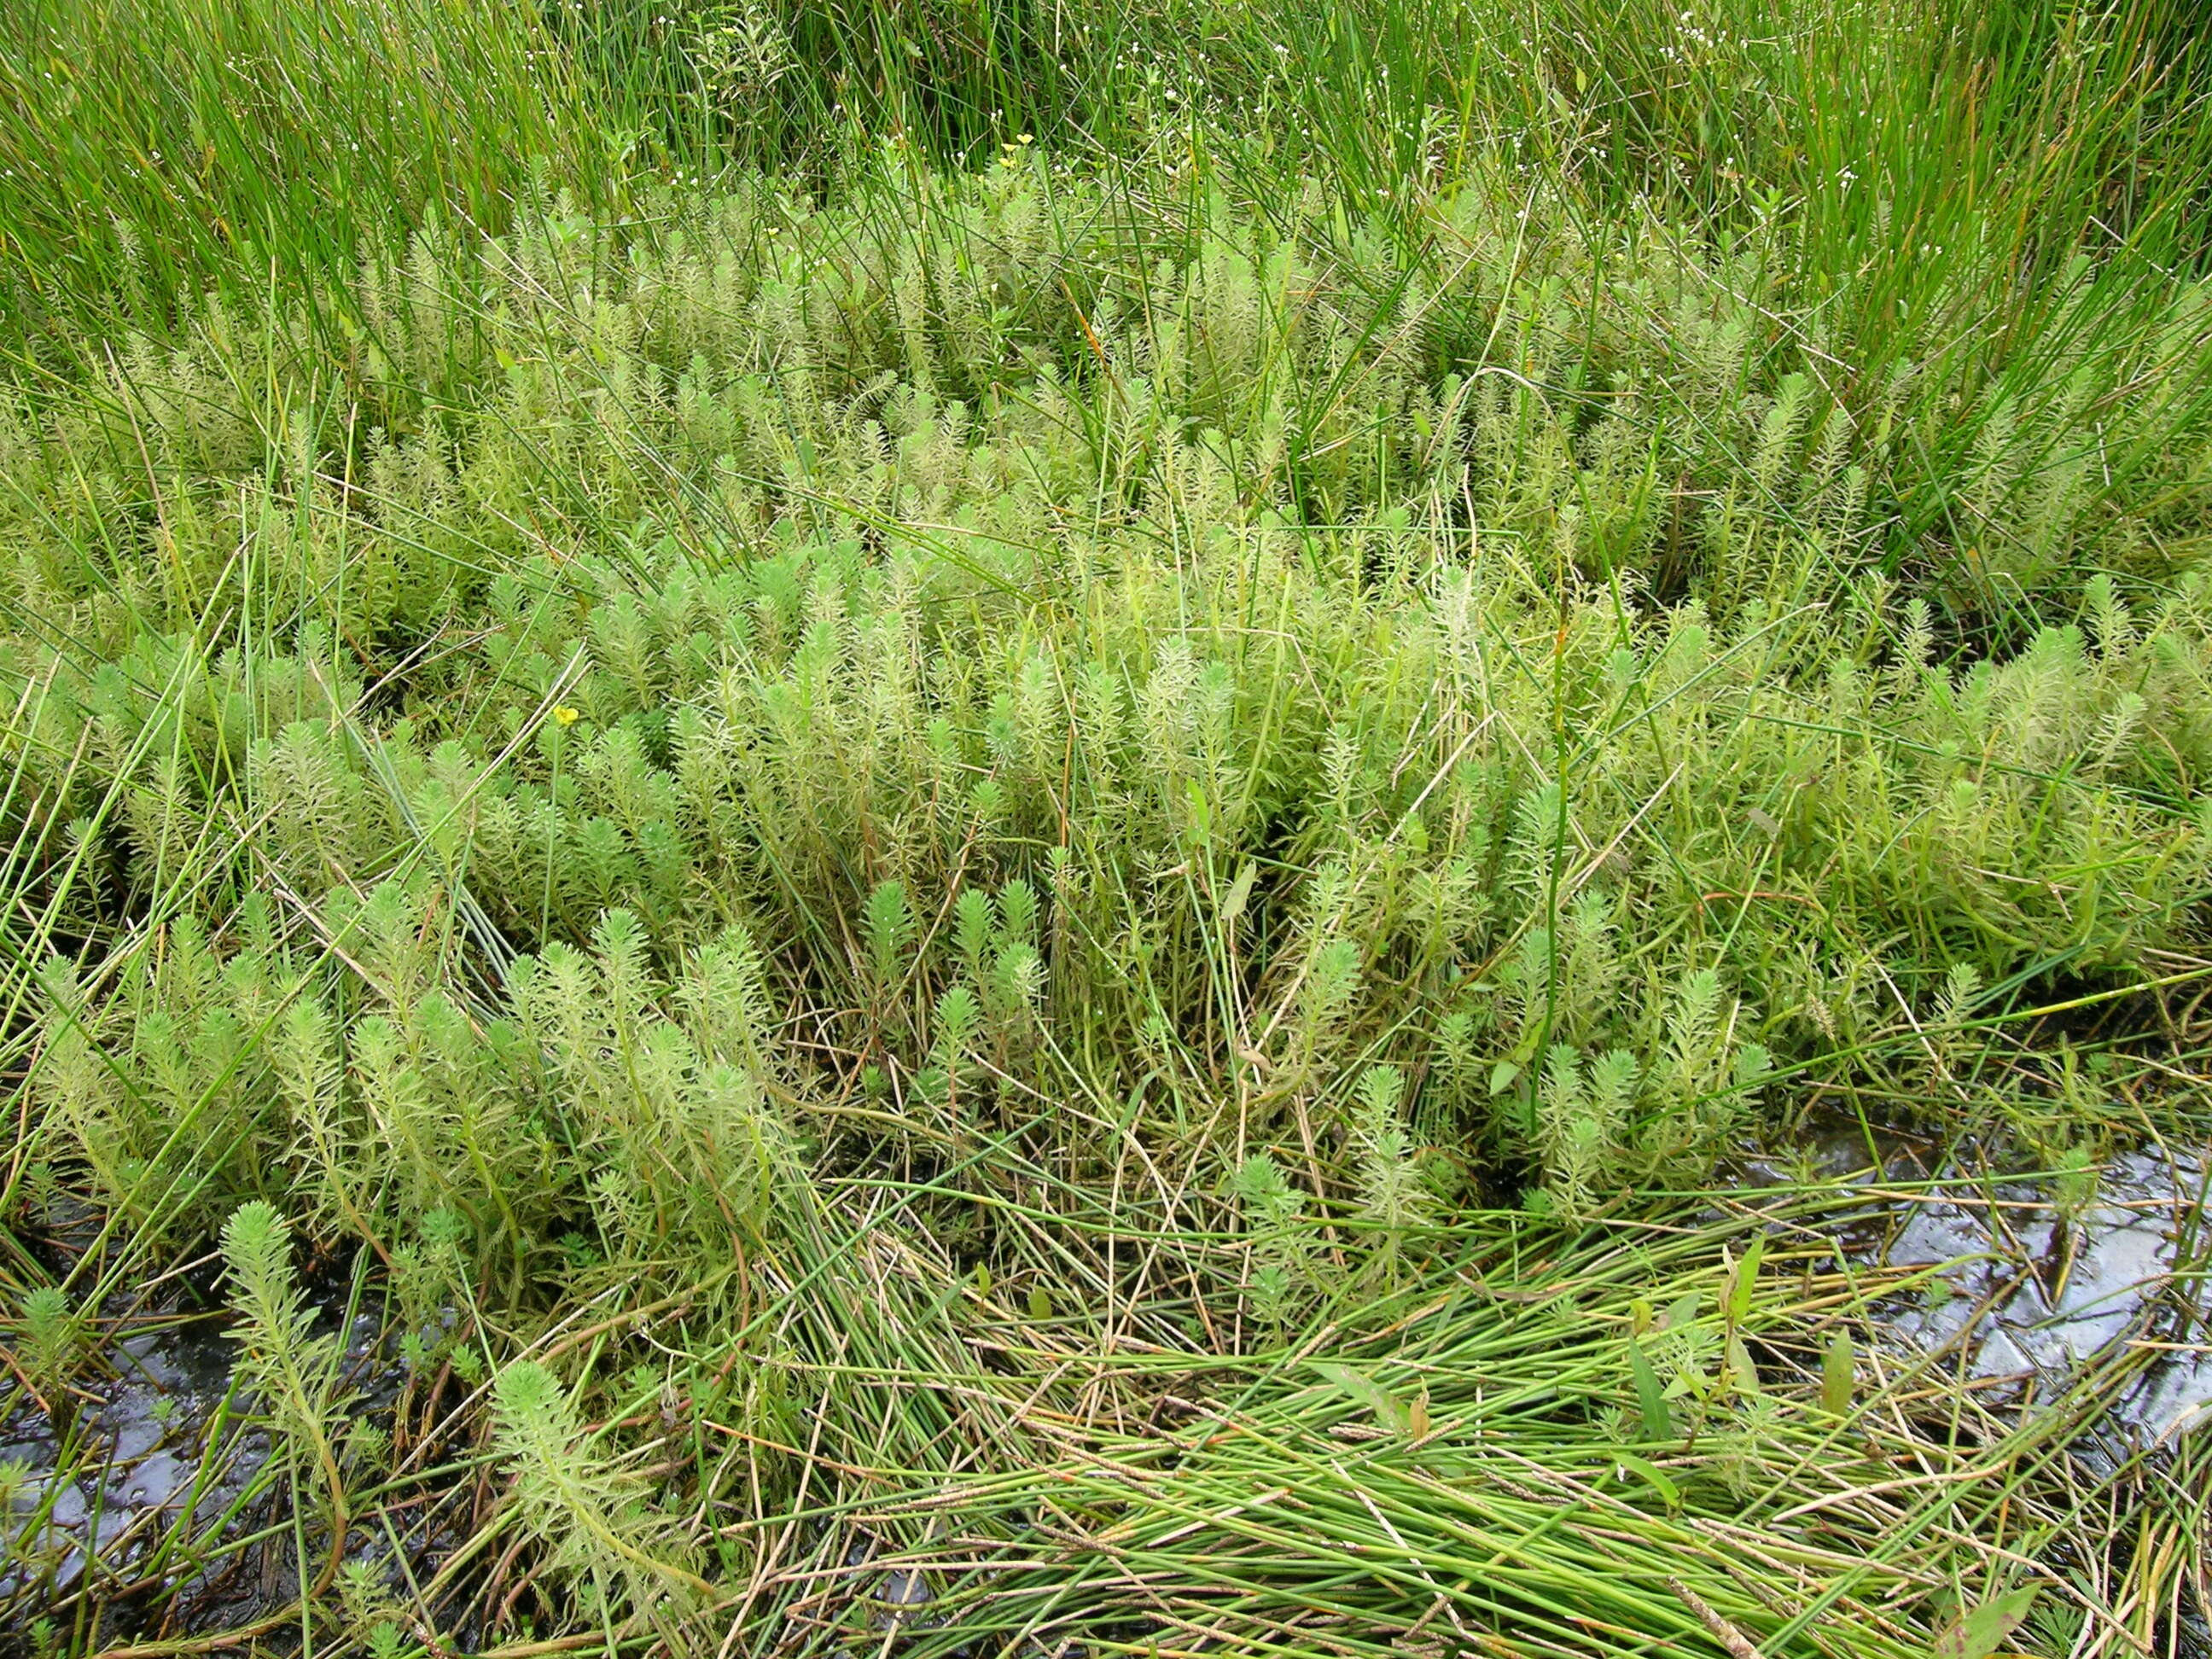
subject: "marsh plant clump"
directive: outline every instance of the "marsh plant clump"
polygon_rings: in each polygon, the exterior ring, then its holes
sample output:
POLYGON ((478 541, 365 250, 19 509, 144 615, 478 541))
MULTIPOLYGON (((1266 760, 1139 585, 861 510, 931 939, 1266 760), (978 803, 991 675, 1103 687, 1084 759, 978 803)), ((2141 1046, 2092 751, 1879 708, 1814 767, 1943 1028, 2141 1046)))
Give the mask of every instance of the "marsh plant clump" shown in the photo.
POLYGON ((2145 1655, 2203 1640, 2210 1461, 2196 1423, 2130 1442, 2103 1414, 2148 1368, 2202 1341, 2197 1214, 2176 1214, 2164 1311, 2064 1379, 1971 1376, 1960 1354, 1884 1343, 1881 1310, 1941 1287, 1854 1247, 1893 1186, 1742 1175, 1817 1116, 1972 1149, 2062 1217, 2086 1214, 2101 1158, 2147 1139, 2201 1146, 2206 900, 2212 893, 2210 66, 2182 6, 1896 0, 1276 7, 796 6, 35 0, 0 23, 0 755, 6 838, 5 1431, 0 1604, 35 1653, 541 1653, 2145 1655), (119 1520, 77 1513, 133 1451, 105 1427, 149 1332, 220 1320, 229 1380, 161 1442, 200 1471, 119 1520))

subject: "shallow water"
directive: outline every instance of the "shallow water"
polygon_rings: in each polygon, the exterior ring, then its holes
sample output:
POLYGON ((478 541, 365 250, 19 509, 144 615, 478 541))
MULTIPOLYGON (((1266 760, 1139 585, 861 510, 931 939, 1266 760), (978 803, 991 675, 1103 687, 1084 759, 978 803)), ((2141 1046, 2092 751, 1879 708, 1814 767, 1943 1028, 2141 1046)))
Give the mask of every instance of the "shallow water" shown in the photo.
MULTIPOLYGON (((218 1317, 151 1320, 108 1346, 112 1375, 79 1384, 73 1413, 59 1425, 34 1405, 26 1405, 0 1428, 0 1460, 21 1471, 7 1519, 16 1544, 0 1571, 0 1625, 77 1589, 91 1566, 98 1595, 145 1583, 250 1606, 264 1599, 264 1587, 229 1585, 235 1563, 197 1584, 161 1558, 161 1546, 262 1519, 268 1505, 256 1487, 271 1455, 268 1436, 254 1425, 255 1402, 238 1387, 234 1372, 235 1349, 218 1317)), ((349 1328, 343 1360, 368 1410, 388 1403, 396 1385, 375 1318, 363 1314, 349 1328)))
MULTIPOLYGON (((2102 1425, 2142 1443, 2163 1443, 2212 1418, 2212 1231, 2205 1224, 2212 1161, 2202 1151, 2144 1149, 2112 1157, 2067 1199, 2055 1182, 2008 1179, 1951 1162, 1932 1166, 1928 1147, 1898 1138, 1869 1144, 1861 1131, 1826 1135, 1793 1151, 1791 1166, 1837 1178, 1870 1203, 1858 1224, 1838 1231, 1838 1243, 1852 1265, 1902 1272, 1914 1287, 1884 1296, 1875 1306, 1880 1327, 1902 1352, 1937 1358, 1991 1402, 2027 1407, 2055 1398, 2097 1367, 2126 1370, 2102 1425)), ((1751 1159, 1753 1178, 1783 1179, 1779 1160, 1751 1159)))

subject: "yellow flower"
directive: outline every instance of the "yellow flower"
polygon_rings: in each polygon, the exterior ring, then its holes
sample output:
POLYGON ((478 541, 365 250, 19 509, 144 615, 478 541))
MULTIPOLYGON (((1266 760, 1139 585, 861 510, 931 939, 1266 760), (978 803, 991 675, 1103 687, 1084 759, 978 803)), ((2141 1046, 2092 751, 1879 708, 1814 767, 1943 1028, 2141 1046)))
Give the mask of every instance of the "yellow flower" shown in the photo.
POLYGON ((579 711, 574 708, 565 705, 556 705, 552 710, 552 717, 558 725, 565 726, 574 724, 579 719, 579 711))

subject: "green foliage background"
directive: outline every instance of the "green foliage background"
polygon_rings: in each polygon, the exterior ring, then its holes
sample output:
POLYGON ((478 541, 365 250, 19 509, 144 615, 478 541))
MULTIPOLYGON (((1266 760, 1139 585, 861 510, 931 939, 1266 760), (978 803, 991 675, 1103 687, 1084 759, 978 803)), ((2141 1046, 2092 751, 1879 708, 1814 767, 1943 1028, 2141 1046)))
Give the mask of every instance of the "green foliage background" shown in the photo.
POLYGON ((82 1327, 228 1299, 272 1459, 236 1516, 185 1514, 73 1590, 24 1523, 12 1602, 66 1651, 204 1638, 210 1574, 281 1558, 290 1585, 229 1638, 396 1656, 469 1632, 513 1650, 1149 1651, 1928 1651, 2040 1583, 2044 1651, 2133 1651, 2178 1638, 2207 1487, 2195 1442, 2084 1469, 2067 1441, 2148 1361, 2122 1352, 2039 1415, 1950 1399, 1973 1431, 1928 1426, 1926 1360, 1856 1351, 1875 1290, 1834 1242, 1864 1197, 1810 1182, 1747 1202, 1698 1190, 1820 1113, 1966 1140, 2074 1179, 2125 1136, 2194 1133, 2211 743, 2205 64, 2183 8, 1877 0, 1401 6, 682 5, 30 0, 0 23, 0 574, 10 1243, 17 1409, 61 1425, 105 1358, 82 1327), (361 1419, 318 1307, 374 1308, 405 1380, 390 1421, 361 1419), (428 1582, 360 1548, 422 1504, 459 1544, 428 1582))

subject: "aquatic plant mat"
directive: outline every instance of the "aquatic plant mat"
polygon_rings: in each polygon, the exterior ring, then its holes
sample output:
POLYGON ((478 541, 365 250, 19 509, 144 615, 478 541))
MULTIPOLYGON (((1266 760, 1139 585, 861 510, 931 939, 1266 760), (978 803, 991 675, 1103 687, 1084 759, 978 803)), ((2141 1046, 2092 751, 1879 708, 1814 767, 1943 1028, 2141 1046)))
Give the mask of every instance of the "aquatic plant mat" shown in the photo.
MULTIPOLYGON (((963 1267, 928 1223, 957 1184, 858 1176, 824 1187, 819 1249, 609 1316, 587 1305, 524 1346, 493 1382, 490 1436, 473 1430, 469 1366, 407 1367, 334 1284, 311 1400, 339 1430, 345 1530, 265 1425, 283 1409, 265 1370, 235 1382, 191 1328, 153 1318, 118 1326, 113 1376, 87 1389, 64 1470, 37 1474, 64 1606, 102 1607, 119 1641, 136 1593, 205 1628, 226 1612, 257 1635, 423 1627, 515 1652, 515 1610, 592 1601, 609 1630, 565 1644, 649 1647, 711 1626, 747 1650, 1059 1651, 1594 1651, 1656 1639, 1692 1650, 1913 1653, 2029 1615, 2047 1640, 2134 1651, 2185 1617, 2201 1565, 2205 1443, 2174 1419, 2212 1396, 2192 1367, 2170 1386, 2201 1307, 2201 1253, 2139 1282, 2078 1368, 1990 1370, 1954 1346, 1899 1339, 1898 1310, 1951 1309, 1929 1267, 1875 1248, 1881 1229, 2009 1208, 2024 1231, 2068 1224, 2048 1185, 1884 1176, 1714 1193, 1668 1222, 1620 1214, 1570 1230, 1493 1212, 1430 1237, 1394 1290, 1338 1297, 1310 1328, 1269 1340, 1221 1304, 1210 1343, 1182 1326, 1206 1314, 1182 1283, 1236 1245, 1176 1226, 1165 1194, 1098 1211, 1002 1146, 993 1161, 1037 1195, 992 1206, 1045 1261, 1044 1279, 1085 1285, 1084 1312, 1053 1315, 1041 1294, 963 1267), (666 1356, 606 1376, 603 1420, 586 1422, 551 1375, 620 1348, 666 1356), (567 1548, 577 1577, 566 1594, 548 1583, 567 1548), (619 1632, 609 1597, 649 1609, 619 1632)), ((2166 1237, 2201 1238, 2202 1174, 2139 1206, 2166 1237)), ((2069 1265, 2087 1278, 2102 1241, 2089 1232, 2069 1265)))
POLYGON ((0 19, 0 1650, 27 1655, 2203 1655, 2212 1472, 2206 1242, 2212 493, 2212 84, 2185 8, 1920 2, 1136 6, 1107 19, 1015 7, 27 0, 0 19))

